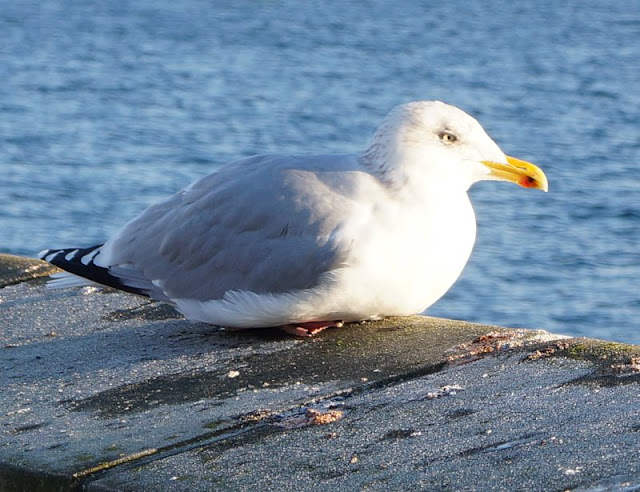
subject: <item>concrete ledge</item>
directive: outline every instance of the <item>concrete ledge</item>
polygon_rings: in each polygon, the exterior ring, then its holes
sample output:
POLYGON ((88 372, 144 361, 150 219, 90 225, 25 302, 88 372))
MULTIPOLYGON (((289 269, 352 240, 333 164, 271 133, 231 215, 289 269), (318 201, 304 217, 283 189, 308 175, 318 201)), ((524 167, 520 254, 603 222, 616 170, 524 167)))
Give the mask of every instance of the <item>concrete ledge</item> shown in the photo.
POLYGON ((165 304, 153 304, 136 296, 92 288, 47 291, 42 282, 29 280, 47 273, 44 263, 0 254, 0 379, 1 395, 0 490, 304 490, 405 489, 480 490, 635 490, 640 488, 640 347, 557 336, 541 331, 509 329, 427 317, 400 318, 330 330, 311 340, 293 339, 274 330, 225 331, 209 325, 190 323, 165 304))
POLYGON ((0 254, 0 288, 26 281, 48 276, 61 270, 43 261, 22 257, 4 254, 0 254))

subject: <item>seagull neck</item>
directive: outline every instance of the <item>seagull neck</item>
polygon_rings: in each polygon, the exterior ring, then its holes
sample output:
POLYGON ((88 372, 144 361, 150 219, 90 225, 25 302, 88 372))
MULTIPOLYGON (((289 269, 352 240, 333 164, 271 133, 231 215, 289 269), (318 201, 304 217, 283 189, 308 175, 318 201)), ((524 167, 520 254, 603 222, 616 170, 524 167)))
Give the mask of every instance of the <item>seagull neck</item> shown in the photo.
POLYGON ((390 154, 388 148, 374 143, 363 153, 358 158, 358 162, 366 171, 370 173, 383 183, 388 189, 401 189, 406 185, 407 178, 387 163, 397 160, 397 156, 390 154))
POLYGON ((358 159, 361 166, 380 180, 389 191, 400 196, 421 196, 434 193, 466 193, 472 183, 468 183, 458 178, 453 179, 449 173, 436 173, 432 171, 427 175, 422 172, 423 167, 414 165, 397 165, 392 167, 386 164, 390 161, 381 156, 398 159, 398 156, 388 156, 376 151, 372 146, 364 153, 358 159))

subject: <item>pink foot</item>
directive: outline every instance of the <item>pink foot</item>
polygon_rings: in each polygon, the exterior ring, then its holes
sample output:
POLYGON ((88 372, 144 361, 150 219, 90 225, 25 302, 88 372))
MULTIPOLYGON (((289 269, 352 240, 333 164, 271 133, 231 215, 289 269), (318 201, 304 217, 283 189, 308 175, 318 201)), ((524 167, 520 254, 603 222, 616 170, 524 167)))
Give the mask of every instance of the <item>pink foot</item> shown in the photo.
POLYGON ((300 337, 312 337, 318 333, 328 328, 335 327, 339 328, 345 325, 342 321, 317 321, 313 322, 298 323, 284 325, 280 328, 288 334, 300 337))

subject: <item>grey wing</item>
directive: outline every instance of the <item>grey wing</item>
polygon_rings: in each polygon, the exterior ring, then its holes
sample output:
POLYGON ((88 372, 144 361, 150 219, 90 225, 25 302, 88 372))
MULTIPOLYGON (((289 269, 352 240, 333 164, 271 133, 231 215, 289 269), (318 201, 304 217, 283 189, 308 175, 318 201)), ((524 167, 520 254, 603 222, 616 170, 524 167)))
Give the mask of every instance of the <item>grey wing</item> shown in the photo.
POLYGON ((188 298, 200 300, 219 299, 229 290, 247 290, 258 293, 275 293, 314 287, 322 274, 340 265, 345 249, 333 240, 333 232, 343 223, 349 212, 351 199, 318 179, 316 172, 294 169, 295 158, 283 156, 263 156, 240 161, 204 178, 165 201, 150 207, 141 215, 126 225, 120 233, 103 247, 104 257, 112 267, 133 267, 160 288, 171 298, 188 298))

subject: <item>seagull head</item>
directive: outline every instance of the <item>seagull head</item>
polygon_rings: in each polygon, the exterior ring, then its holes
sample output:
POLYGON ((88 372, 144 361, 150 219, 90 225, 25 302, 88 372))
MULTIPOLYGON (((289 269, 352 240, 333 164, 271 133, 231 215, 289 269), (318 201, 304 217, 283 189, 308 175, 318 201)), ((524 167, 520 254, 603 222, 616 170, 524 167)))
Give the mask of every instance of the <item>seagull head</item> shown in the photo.
POLYGON ((496 180, 513 182, 523 187, 548 190, 547 178, 541 169, 531 163, 505 155, 498 146, 487 134, 477 120, 458 108, 438 101, 417 101, 397 106, 386 117, 376 132, 368 148, 361 156, 361 160, 383 180, 397 187, 437 187, 441 189, 455 188, 466 190, 474 183, 481 180, 496 180))

